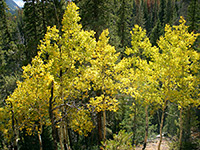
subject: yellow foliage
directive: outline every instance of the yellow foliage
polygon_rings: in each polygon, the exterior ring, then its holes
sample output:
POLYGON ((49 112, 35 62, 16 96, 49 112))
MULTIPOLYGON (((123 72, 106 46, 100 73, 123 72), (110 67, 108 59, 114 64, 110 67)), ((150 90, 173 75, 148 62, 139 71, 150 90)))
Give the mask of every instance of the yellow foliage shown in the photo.
POLYGON ((137 25, 133 29, 131 32, 132 38, 132 47, 126 49, 126 54, 130 56, 130 57, 124 59, 119 63, 117 68, 123 70, 119 76, 121 87, 120 85, 120 90, 124 93, 130 95, 136 99, 136 100, 141 101, 146 105, 149 103, 155 103, 160 104, 161 107, 164 103, 164 101, 169 101, 178 103, 182 107, 192 104, 197 105, 198 101, 191 97, 196 97, 198 96, 194 93, 198 93, 198 88, 195 88, 199 83, 198 77, 191 75, 197 73, 199 66, 199 61, 200 55, 196 51, 191 48, 193 44, 199 34, 189 33, 187 29, 189 28, 185 25, 186 21, 181 17, 180 21, 180 25, 172 27, 166 24, 164 36, 160 37, 158 43, 158 47, 152 47, 151 43, 146 35, 146 31, 137 25))
POLYGON ((71 128, 76 132, 77 132, 81 135, 87 136, 87 133, 93 131, 91 130, 95 127, 94 126, 92 122, 90 117, 89 116, 89 111, 84 109, 85 108, 79 108, 79 110, 75 110, 75 112, 73 112, 71 117, 69 118, 71 118, 70 123, 71 128))

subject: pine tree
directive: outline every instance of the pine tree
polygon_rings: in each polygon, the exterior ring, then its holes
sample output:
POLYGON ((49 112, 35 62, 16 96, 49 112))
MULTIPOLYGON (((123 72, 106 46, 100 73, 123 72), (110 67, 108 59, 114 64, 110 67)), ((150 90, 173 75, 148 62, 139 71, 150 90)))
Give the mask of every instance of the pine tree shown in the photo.
POLYGON ((0 3, 0 22, 1 22, 0 26, 1 36, 1 40, 3 40, 1 44, 4 44, 0 46, 5 50, 8 50, 9 48, 9 44, 12 39, 11 38, 11 34, 9 25, 8 20, 8 12, 7 14, 8 8, 4 0, 2 0, 0 3))
POLYGON ((146 19, 145 21, 144 14, 144 7, 145 9, 144 5, 144 3, 145 5, 144 0, 139 1, 141 0, 135 0, 135 5, 134 3, 135 9, 135 14, 134 21, 135 19, 135 24, 137 24, 142 27, 144 27, 145 23, 146 19))
POLYGON ((26 52, 26 57, 28 60, 29 63, 33 57, 36 55, 37 51, 37 46, 39 41, 41 37, 39 36, 40 32, 38 28, 39 28, 40 25, 39 20, 40 22, 39 18, 38 9, 39 9, 37 5, 39 4, 35 1, 37 0, 27 0, 29 1, 25 1, 24 8, 24 15, 25 31, 25 36, 26 42, 25 40, 25 45, 27 45, 26 52))
POLYGON ((166 8, 165 10, 166 6, 166 0, 160 0, 160 4, 159 15, 159 19, 161 23, 161 24, 164 28, 165 22, 165 12, 166 8))
POLYGON ((168 24, 172 25, 173 24, 176 17, 175 1, 176 0, 167 0, 166 2, 166 6, 164 12, 164 24, 168 24))
POLYGON ((154 21, 153 18, 154 20, 153 16, 154 18, 153 14, 154 16, 153 11, 154 7, 153 6, 153 2, 149 0, 145 1, 144 1, 142 6, 143 8, 144 15, 145 21, 145 22, 144 26, 147 32, 148 35, 151 30, 153 26, 154 21))
POLYGON ((40 1, 36 0, 23 0, 25 1, 24 8, 24 22, 25 38, 26 52, 26 56, 28 60, 29 63, 33 57, 37 54, 38 49, 37 48, 37 44, 38 46, 39 42, 43 37, 46 32, 47 28, 47 26, 50 26, 57 25, 60 30, 61 28, 61 23, 63 15, 65 8, 65 4, 63 0, 59 1, 60 0, 52 0, 54 1, 48 0, 44 0, 40 1))
POLYGON ((162 34, 163 36, 164 31, 160 21, 158 18, 158 22, 157 20, 156 24, 152 30, 150 36, 150 40, 152 44, 153 45, 157 45, 157 41, 162 34))
POLYGON ((0 88, 1 94, 0 98, 4 99, 7 96, 13 91, 16 85, 14 79, 19 79, 18 76, 19 72, 20 74, 20 69, 23 64, 24 56, 23 52, 24 53, 23 49, 19 49, 20 47, 22 48, 20 43, 21 41, 19 40, 20 38, 18 30, 17 22, 15 20, 15 16, 9 13, 7 6, 4 0, 0 2, 0 8, 1 6, 0 13, 0 63, 1 64, 0 69, 0 88))
POLYGON ((75 1, 78 7, 79 5, 80 9, 80 15, 82 19, 81 22, 83 26, 84 29, 94 30, 96 32, 95 37, 97 39, 99 38, 100 34, 104 29, 108 28, 111 20, 111 15, 112 11, 111 6, 112 8, 112 1, 107 0, 101 1, 103 0, 86 0, 84 1, 75 1))
POLYGON ((123 58, 124 54, 125 47, 130 45, 130 36, 129 31, 130 33, 131 24, 133 24, 133 17, 132 19, 133 14, 131 13, 133 8, 133 2, 129 0, 123 0, 119 2, 118 2, 120 7, 117 13, 118 19, 117 27, 118 33, 119 39, 120 37, 120 42, 119 49, 122 49, 118 51, 120 51, 122 56, 120 57, 123 58))
POLYGON ((198 0, 192 0, 189 5, 188 8, 188 16, 189 26, 189 30, 190 32, 194 31, 195 32, 199 32, 200 20, 199 13, 200 15, 200 5, 198 0))

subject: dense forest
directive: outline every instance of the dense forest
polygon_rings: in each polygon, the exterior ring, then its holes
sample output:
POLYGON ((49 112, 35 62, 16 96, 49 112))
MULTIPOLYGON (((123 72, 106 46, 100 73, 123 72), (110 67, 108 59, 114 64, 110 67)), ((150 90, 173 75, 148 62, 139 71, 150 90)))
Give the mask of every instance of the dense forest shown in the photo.
POLYGON ((166 137, 169 141, 169 149, 176 150, 200 150, 200 33, 200 0, 71 0, 24 0, 24 7, 11 12, 5 0, 0 0, 0 149, 6 150, 121 150, 146 149, 150 141, 157 138, 158 142, 155 149, 161 150, 162 142, 166 137))

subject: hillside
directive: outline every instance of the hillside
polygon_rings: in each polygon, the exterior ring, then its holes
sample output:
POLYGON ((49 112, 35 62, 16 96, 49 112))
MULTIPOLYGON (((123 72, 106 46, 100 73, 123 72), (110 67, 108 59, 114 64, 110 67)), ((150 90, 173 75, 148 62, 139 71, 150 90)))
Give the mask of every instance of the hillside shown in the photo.
POLYGON ((21 9, 20 8, 13 0, 5 0, 7 5, 8 5, 9 8, 11 13, 15 13, 16 8, 17 9, 21 9))

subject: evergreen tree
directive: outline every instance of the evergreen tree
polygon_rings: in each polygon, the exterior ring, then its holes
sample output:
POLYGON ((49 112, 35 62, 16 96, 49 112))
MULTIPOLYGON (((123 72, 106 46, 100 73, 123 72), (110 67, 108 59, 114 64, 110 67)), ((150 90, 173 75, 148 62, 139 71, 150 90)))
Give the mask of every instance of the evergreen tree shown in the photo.
POLYGON ((200 31, 199 29, 200 25, 200 14, 199 16, 200 12, 200 4, 199 0, 191 0, 190 5, 188 7, 188 13, 189 29, 190 33, 191 31, 198 32, 200 31))
POLYGON ((2 42, 1 43, 2 45, 1 46, 4 50, 8 50, 9 48, 9 44, 11 40, 11 34, 9 25, 8 21, 8 17, 7 14, 8 16, 7 10, 8 12, 8 8, 4 0, 3 0, 1 1, 0 2, 0 19, 1 25, 0 23, 1 38, 2 42))
POLYGON ((164 31, 160 21, 158 18, 158 22, 157 20, 156 24, 152 30, 150 36, 150 40, 152 44, 153 45, 157 45, 157 41, 162 34, 163 36, 164 31))
POLYGON ((37 44, 38 46, 39 42, 43 37, 46 32, 48 26, 58 25, 57 26, 60 30, 61 28, 61 23, 64 11, 66 6, 64 0, 40 0, 42 1, 34 0, 23 0, 25 1, 24 8, 24 22, 25 38, 26 52, 26 56, 29 63, 33 57, 37 54, 38 49, 37 48, 37 44))
POLYGON ((144 7, 145 9, 144 4, 144 0, 139 1, 141 0, 135 0, 135 5, 134 3, 135 8, 134 12, 135 10, 135 14, 134 21, 135 19, 135 24, 137 24, 142 27, 144 27, 145 23, 146 19, 145 21, 144 14, 144 7))
POLYGON ((166 0, 160 0, 160 4, 159 15, 159 19, 161 23, 162 27, 164 27, 165 19, 165 12, 166 8, 165 10, 166 6, 166 0))
POLYGON ((112 8, 112 1, 108 0, 103 0, 105 1, 99 0, 86 0, 84 1, 75 1, 78 7, 79 5, 80 9, 80 15, 82 19, 81 22, 83 26, 83 28, 89 30, 93 30, 96 32, 95 37, 97 39, 99 38, 100 34, 104 29, 109 28, 110 22, 111 22, 112 8))
MULTIPOLYGON (((19 75, 21 71, 20 67, 21 68, 24 57, 23 53, 23 49, 19 49, 20 47, 20 41, 18 29, 16 20, 16 16, 12 15, 8 10, 7 6, 4 0, 0 2, 0 64, 1 62, 0 71, 0 106, 2 107, 6 105, 5 100, 7 96, 13 92, 16 86, 16 80, 17 80, 21 79, 19 75)), ((16 143, 11 139, 8 144, 14 149, 16 149, 16 143)), ((7 144, 6 143, 5 137, 2 141, 3 145, 7 144)), ((0 122, 0 126, 5 125, 5 123, 1 124, 0 122)), ((13 112, 8 112, 11 113, 13 112)))
POLYGON ((26 0, 24 6, 24 20, 25 26, 24 24, 25 31, 25 35, 26 53, 26 57, 28 60, 29 63, 34 55, 35 57, 37 50, 37 46, 39 41, 41 37, 40 36, 41 34, 39 30, 40 23, 38 22, 40 21, 39 19, 38 6, 37 6, 38 4, 36 0, 26 0))
POLYGON ((130 36, 129 31, 130 33, 131 24, 133 24, 133 20, 134 21, 132 17, 133 14, 131 13, 133 8, 133 2, 130 0, 123 0, 119 2, 118 2, 120 7, 119 8, 117 15, 118 17, 117 27, 119 39, 120 39, 119 51, 121 52, 122 57, 123 59, 125 47, 130 45, 130 36))
POLYGON ((0 2, 0 8, 1 6, 0 13, 0 64, 1 62, 0 71, 0 84, 1 98, 5 98, 6 96, 12 92, 15 86, 15 80, 13 79, 16 79, 21 68, 24 55, 23 54, 23 49, 19 49, 20 45, 20 39, 18 30, 17 23, 14 16, 8 12, 8 9, 6 4, 4 0, 0 2))
POLYGON ((176 16, 175 1, 176 0, 167 0, 166 3, 166 5, 164 11, 164 24, 168 24, 172 25, 174 22, 176 16))

